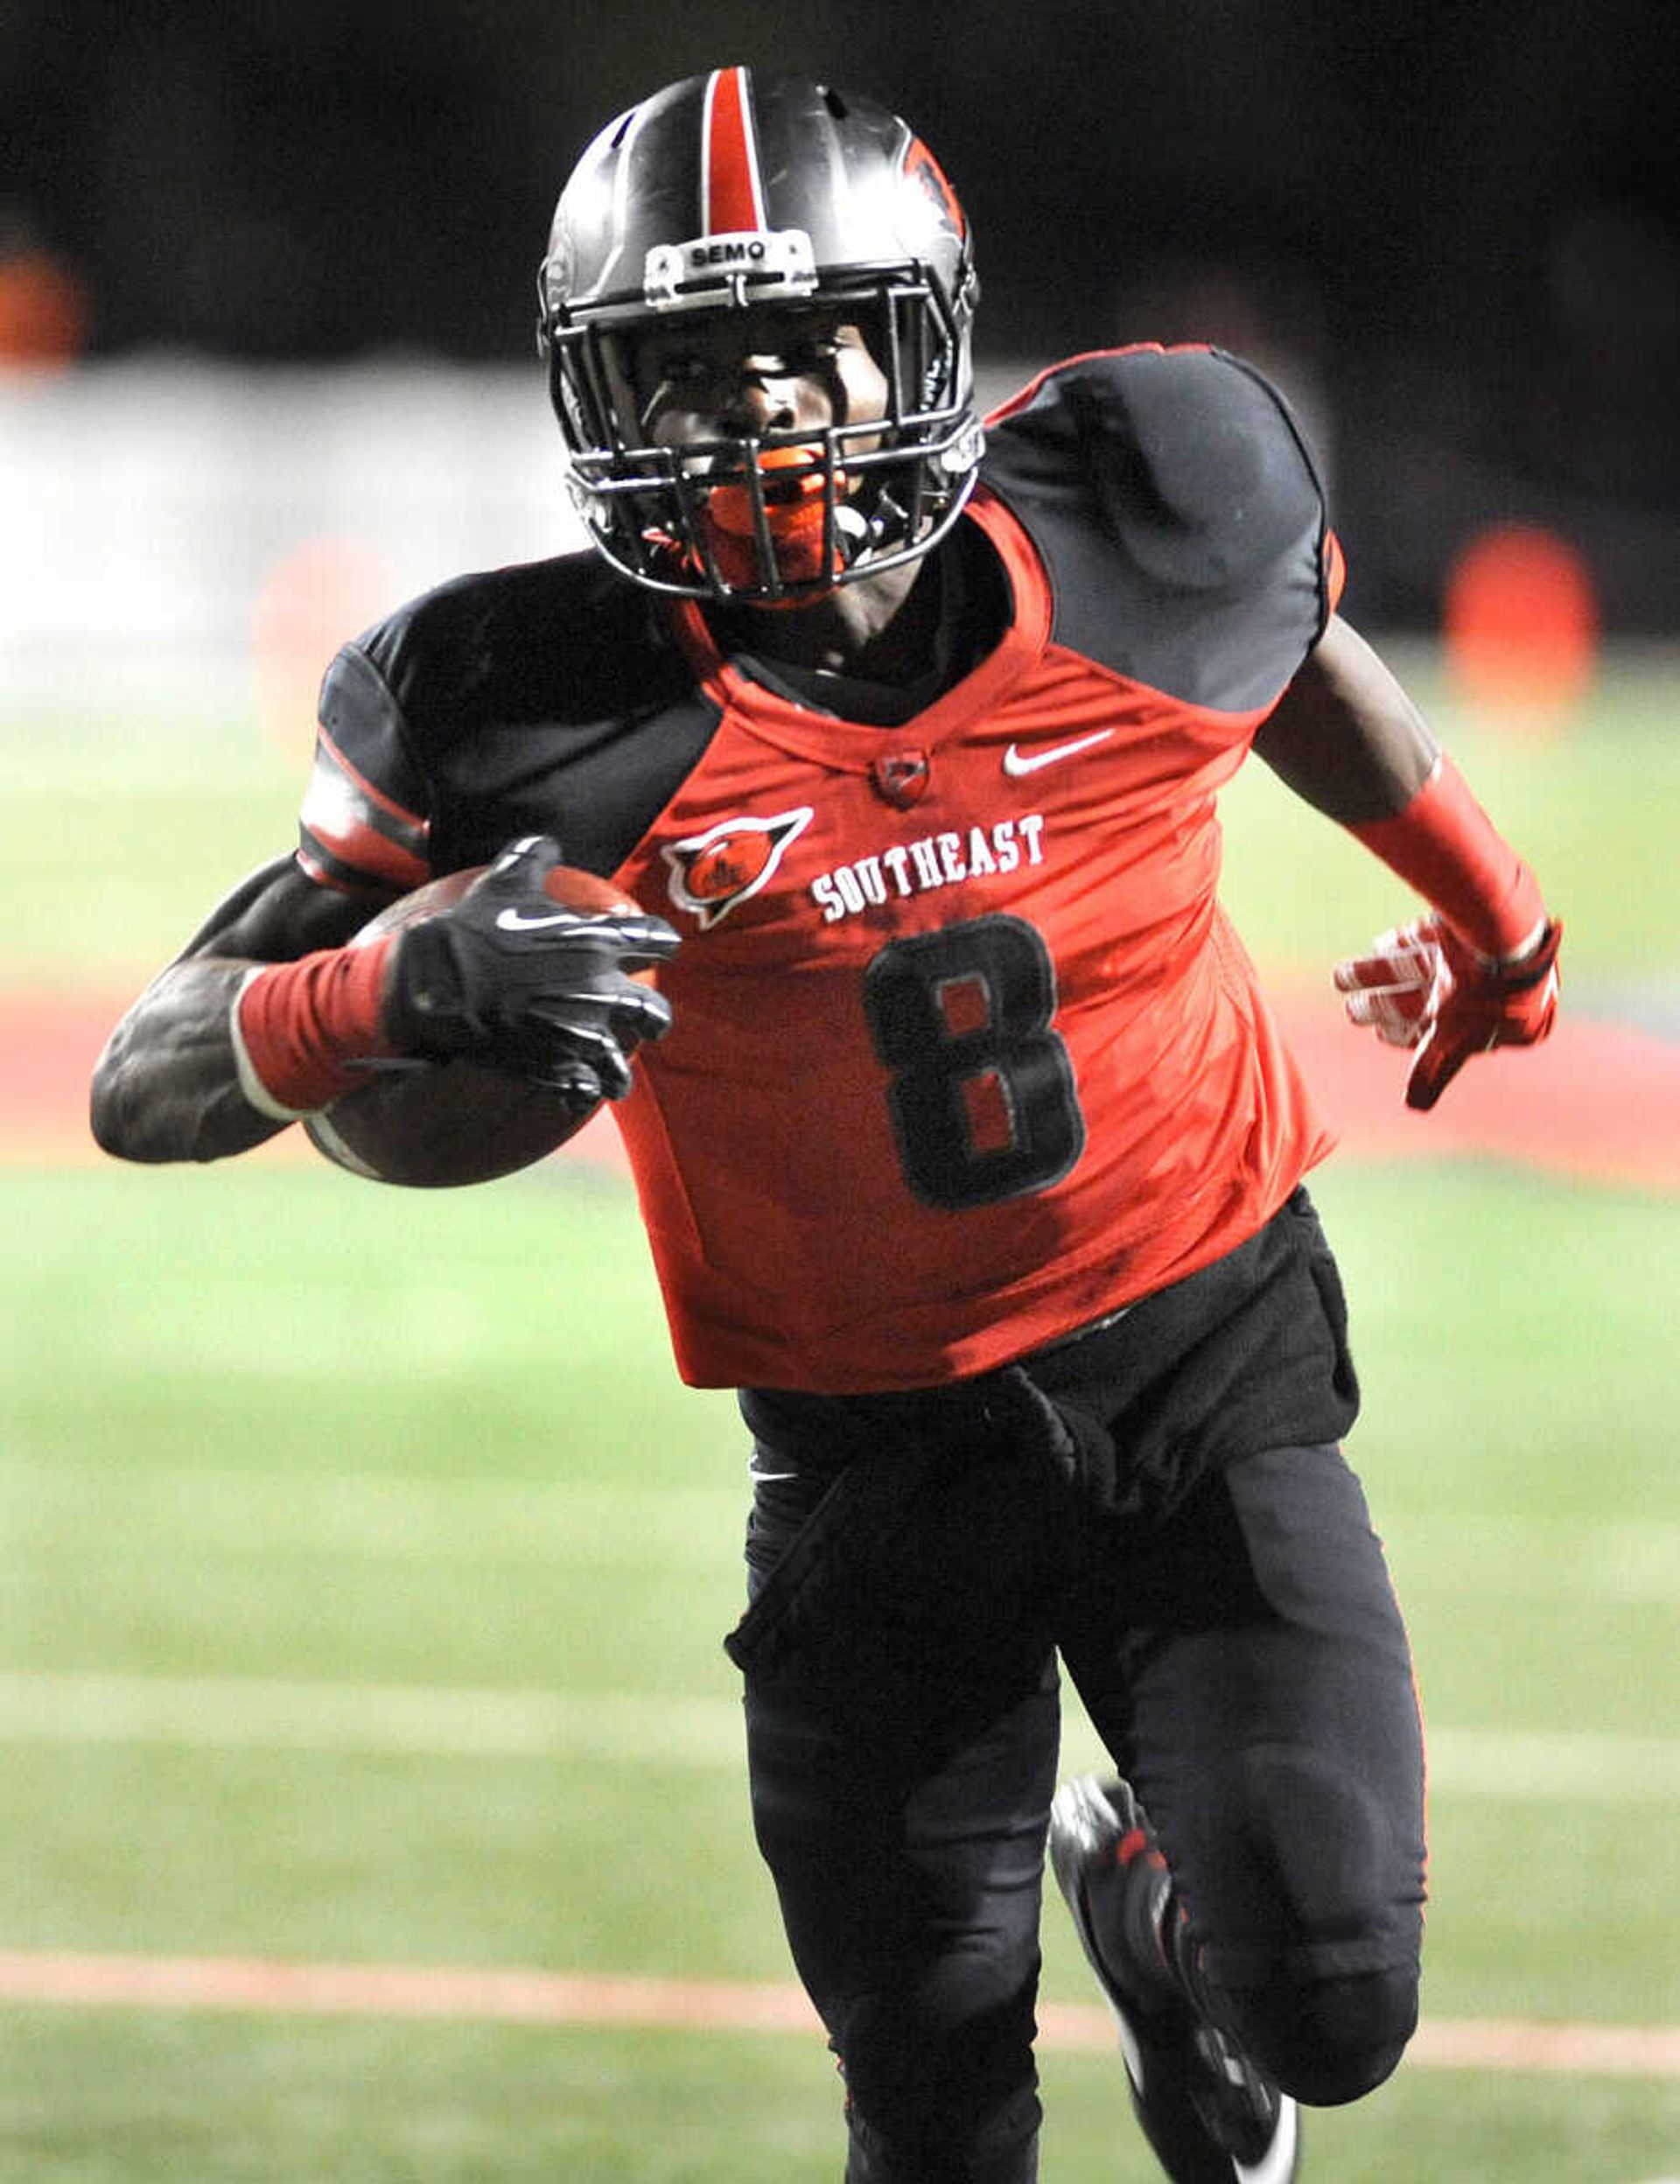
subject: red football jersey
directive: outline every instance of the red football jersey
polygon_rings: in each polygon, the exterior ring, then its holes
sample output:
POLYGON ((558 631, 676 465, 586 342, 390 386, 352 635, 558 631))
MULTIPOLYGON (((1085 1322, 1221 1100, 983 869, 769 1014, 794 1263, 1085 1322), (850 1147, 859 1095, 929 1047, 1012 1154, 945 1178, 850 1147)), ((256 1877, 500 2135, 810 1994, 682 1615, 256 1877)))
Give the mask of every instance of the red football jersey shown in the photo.
POLYGON ((486 860, 520 834, 555 833, 565 856, 673 918, 685 945, 658 975, 676 1013, 670 1036, 638 1054, 634 1093, 620 1110, 682 1373, 693 1382, 860 1392, 934 1384, 1020 1355, 1222 1256, 1264 1222, 1329 1144, 1214 897, 1221 855, 1214 796, 1326 623, 1340 578, 1315 468, 1285 405, 1249 367, 1207 350, 1139 347, 1075 359, 1045 374, 989 422, 982 483, 934 570, 972 642, 1001 626, 995 650, 900 729, 844 718, 781 695, 724 654, 697 607, 662 608, 589 553, 460 578, 401 610, 340 652, 325 681, 316 774, 304 808, 299 860, 325 886, 400 886, 486 860), (998 598, 984 614, 964 586, 982 564, 998 598))
POLYGON ((998 651, 901 732, 825 717, 780 699, 721 659, 698 612, 677 609, 689 660, 724 718, 700 761, 616 877, 685 932, 685 948, 661 973, 676 1027, 639 1058, 635 1089, 619 1111, 672 1322, 680 1371, 691 1382, 859 1392, 925 1385, 999 1365, 1210 1262, 1255 1232, 1330 1144, 1215 896, 1221 847, 1214 800, 1268 709, 1216 713, 1131 682, 1052 641, 1050 586, 1023 528, 983 488, 971 509, 1004 561, 1016 616, 998 651))

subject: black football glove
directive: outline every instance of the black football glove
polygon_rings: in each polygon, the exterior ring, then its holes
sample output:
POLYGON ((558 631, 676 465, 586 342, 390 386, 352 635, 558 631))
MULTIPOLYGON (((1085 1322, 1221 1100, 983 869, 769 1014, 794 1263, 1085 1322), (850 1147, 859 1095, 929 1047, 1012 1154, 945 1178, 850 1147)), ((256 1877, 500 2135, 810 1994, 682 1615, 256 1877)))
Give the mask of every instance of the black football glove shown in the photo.
POLYGON ((631 1084, 628 1057, 640 1042, 662 1037, 670 1026, 670 1008, 662 994, 630 978, 627 970, 663 960, 679 946, 679 936, 663 920, 644 914, 591 914, 568 909, 545 892, 544 877, 562 860, 558 844, 550 836, 531 836, 509 844, 458 904, 406 928, 399 937, 382 1004, 383 1024, 396 1044, 426 1059, 463 1058, 552 1090, 573 1113, 626 1094, 631 1084))

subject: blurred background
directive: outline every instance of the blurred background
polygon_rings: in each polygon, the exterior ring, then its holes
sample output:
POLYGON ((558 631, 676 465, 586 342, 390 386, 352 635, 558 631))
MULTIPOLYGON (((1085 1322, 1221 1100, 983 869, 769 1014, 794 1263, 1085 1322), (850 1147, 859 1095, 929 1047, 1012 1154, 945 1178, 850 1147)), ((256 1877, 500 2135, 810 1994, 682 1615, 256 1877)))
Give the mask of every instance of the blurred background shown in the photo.
MULTIPOLYGON (((727 60, 823 75, 905 112, 946 164, 977 233, 983 393, 998 399, 1061 353, 1137 340, 1218 340, 1272 371, 1319 444, 1349 558, 1348 616, 1381 641, 1566 919, 1564 1017, 1544 1050, 1477 1061, 1426 1123, 1403 1110, 1397 1057, 1342 1027, 1325 968, 1407 909, 1383 869, 1250 766, 1226 795, 1226 897, 1343 1145, 1313 1184, 1348 1277, 1366 1407, 1353 1445, 1407 1606, 1431 1730, 1432 1892, 1424 2028, 1407 2068, 1373 2101, 1312 2123, 1312 2175, 1348 2184, 1650 2184, 1680 2175, 1680 1378, 1672 1325, 1680 1284, 1680 259, 1672 183, 1680 10, 1670 0, 1142 0, 563 4, 540 0, 0 0, 0 2184, 819 2183, 838 2167, 835 2074, 803 2022, 745 1804, 736 1679, 718 1642, 738 1609, 743 1446, 731 1398, 677 1387, 632 1199, 618 1166, 571 1153, 479 1192, 381 1192, 315 1160, 297 1134, 210 1172, 97 1160, 85 1124, 88 1068, 118 1012, 236 877, 292 841, 320 671, 341 640, 426 584, 575 542, 534 340, 535 274, 561 180, 594 131, 651 87, 727 60)), ((1146 2184, 1109 2037, 1064 1920, 1046 1922, 1047 2179, 1146 2184)), ((1067 1766, 1099 1756, 1070 1706, 1067 1766)))
POLYGON ((402 592, 466 561, 544 551, 569 535, 532 344, 534 275, 559 182, 594 130, 651 87, 727 59, 822 74, 904 111, 942 157, 975 223, 985 290, 979 338, 990 395, 1062 352, 1138 339, 1214 339, 1269 366, 1298 404, 1329 469, 1353 568, 1348 612, 1368 629, 1434 627, 1464 549, 1494 522, 1536 527, 1564 541, 1606 632, 1640 639, 1680 624, 1680 263, 1671 171, 1680 12, 1663 0, 1421 0, 1404 10, 1316 0, 1133 0, 888 7, 875 0, 556 8, 550 0, 7 0, 0 33, 0 349, 24 375, 0 410, 8 612, 0 668, 43 678, 39 646, 61 647, 78 588, 102 587, 102 661, 229 631, 279 558, 325 528, 341 549, 332 584, 402 592))

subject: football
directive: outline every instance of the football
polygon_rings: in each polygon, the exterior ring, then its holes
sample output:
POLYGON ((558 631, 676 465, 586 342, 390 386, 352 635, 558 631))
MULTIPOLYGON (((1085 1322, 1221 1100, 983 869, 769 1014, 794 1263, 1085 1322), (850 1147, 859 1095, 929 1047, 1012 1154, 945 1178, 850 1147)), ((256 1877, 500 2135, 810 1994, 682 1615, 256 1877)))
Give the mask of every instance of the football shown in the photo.
MULTIPOLYGON (((453 1187, 489 1181, 528 1167, 564 1144, 591 1119, 593 1110, 574 1115, 551 1093, 460 1059, 370 1072, 368 1081, 304 1124, 313 1146, 336 1165, 366 1179, 415 1188, 453 1187)), ((435 878, 380 911, 348 943, 365 946, 458 902, 486 869, 476 866, 435 878)), ((547 874, 545 890, 561 906, 589 914, 635 909, 621 891, 593 874, 562 864, 547 874)))

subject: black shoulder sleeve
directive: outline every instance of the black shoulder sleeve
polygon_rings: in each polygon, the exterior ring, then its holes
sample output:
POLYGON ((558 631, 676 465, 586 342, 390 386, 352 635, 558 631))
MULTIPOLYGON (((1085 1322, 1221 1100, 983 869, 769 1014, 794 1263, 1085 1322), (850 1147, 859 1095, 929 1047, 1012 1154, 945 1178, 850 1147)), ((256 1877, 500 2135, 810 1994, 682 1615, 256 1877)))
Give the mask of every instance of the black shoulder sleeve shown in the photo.
POLYGON ((1214 349, 1137 347, 1076 359, 1044 374, 990 421, 984 477, 1026 528, 1048 570, 1054 597, 1054 639, 1116 672, 1202 707, 1243 712, 1272 704, 1325 627, 1330 608, 1326 570, 1328 522, 1323 489, 1307 444, 1280 394, 1254 368, 1214 349))
POLYGON ((416 885, 430 874, 483 863, 519 834, 556 834, 568 861, 606 875, 616 869, 704 748, 718 717, 652 615, 648 599, 589 552, 461 577, 410 603, 346 648, 332 665, 323 688, 316 771, 304 813, 305 868, 338 885, 416 885))

